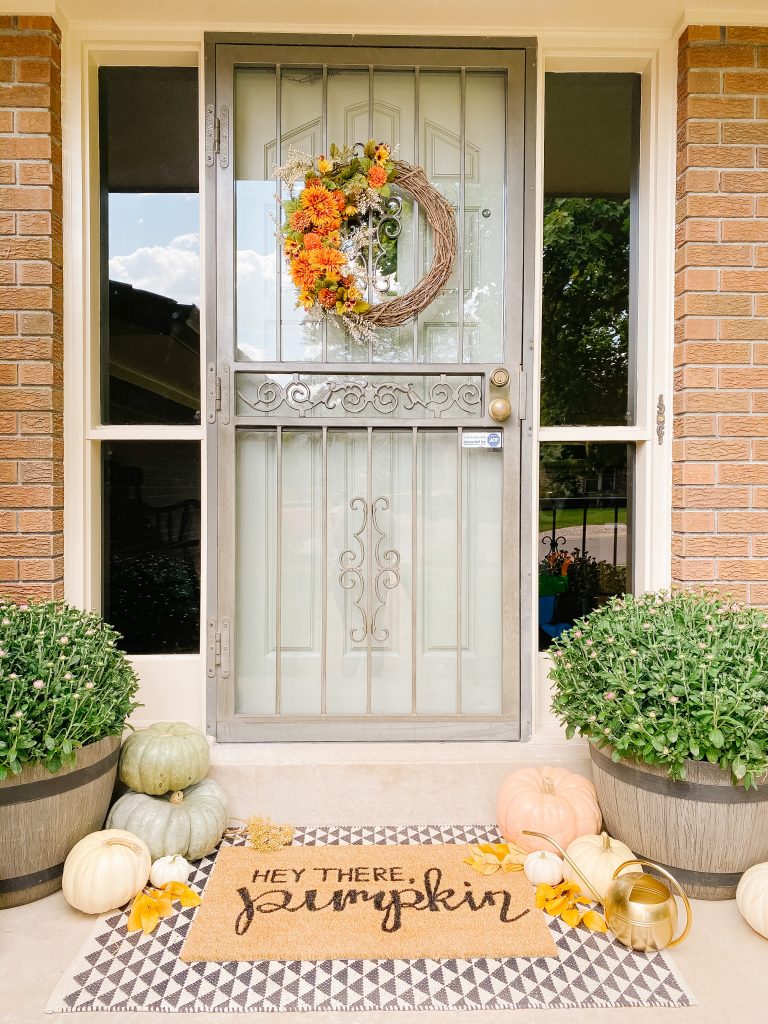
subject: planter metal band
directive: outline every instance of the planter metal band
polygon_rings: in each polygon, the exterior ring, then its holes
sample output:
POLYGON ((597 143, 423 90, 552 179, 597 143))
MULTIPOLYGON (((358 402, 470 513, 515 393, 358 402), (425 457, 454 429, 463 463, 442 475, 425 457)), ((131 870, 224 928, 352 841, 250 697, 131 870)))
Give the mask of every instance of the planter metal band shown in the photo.
POLYGON ((723 872, 709 872, 686 869, 671 865, 667 865, 652 857, 646 857, 641 854, 635 854, 640 859, 647 860, 672 874, 675 879, 685 887, 690 887, 694 886, 710 888, 718 888, 737 887, 744 871, 738 871, 733 873, 723 872))
POLYGON ((722 786, 700 783, 673 780, 665 776, 654 775, 612 760, 590 744, 589 748, 592 761, 604 772, 621 782, 650 792, 681 799, 712 803, 733 804, 758 803, 768 801, 768 785, 748 790, 741 786, 727 785, 722 786))
POLYGON ((88 784, 111 770, 118 761, 120 750, 119 745, 105 757, 91 765, 69 772, 58 774, 36 782, 0 788, 0 806, 13 805, 48 798, 88 784))
POLYGON ((0 879, 0 894, 12 893, 36 886, 62 876, 64 865, 64 861, 56 865, 27 874, 6 879, 0 879))

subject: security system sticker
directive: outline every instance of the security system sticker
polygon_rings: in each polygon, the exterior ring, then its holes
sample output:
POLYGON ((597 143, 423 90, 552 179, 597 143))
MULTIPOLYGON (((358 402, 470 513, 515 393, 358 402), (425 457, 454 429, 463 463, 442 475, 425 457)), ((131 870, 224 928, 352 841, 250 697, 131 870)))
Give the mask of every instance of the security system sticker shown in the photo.
POLYGON ((462 432, 462 447, 467 448, 483 448, 495 450, 500 450, 503 446, 503 434, 499 431, 493 431, 489 432, 462 432))

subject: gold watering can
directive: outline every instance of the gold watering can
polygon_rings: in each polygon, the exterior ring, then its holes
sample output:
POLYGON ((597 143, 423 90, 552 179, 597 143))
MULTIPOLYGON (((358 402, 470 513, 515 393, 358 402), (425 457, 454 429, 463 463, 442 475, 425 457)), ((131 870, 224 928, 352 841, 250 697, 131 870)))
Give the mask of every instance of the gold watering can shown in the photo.
MULTIPOLYGON (((687 896, 675 878, 661 867, 645 860, 633 859, 618 866, 606 891, 601 897, 607 924, 618 941, 639 952, 654 951, 680 944, 689 933, 692 922, 692 910, 687 896), (681 896, 686 910, 686 923, 680 935, 674 938, 678 922, 678 909, 673 893, 663 881, 639 870, 622 874, 625 868, 635 864, 653 868, 667 879, 681 896)), ((575 863, 555 840, 539 832, 523 830, 523 834, 544 839, 555 847, 588 888, 598 892, 575 863)))

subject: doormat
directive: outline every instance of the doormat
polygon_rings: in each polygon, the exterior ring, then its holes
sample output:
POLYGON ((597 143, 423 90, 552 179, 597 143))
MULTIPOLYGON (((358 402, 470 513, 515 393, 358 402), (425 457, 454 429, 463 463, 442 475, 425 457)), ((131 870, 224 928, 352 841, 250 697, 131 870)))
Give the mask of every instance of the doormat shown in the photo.
POLYGON ((184 961, 376 959, 441 959, 482 957, 555 957, 559 956, 542 911, 535 908, 533 887, 522 872, 480 877, 462 862, 466 848, 452 844, 428 844, 409 846, 303 846, 267 854, 245 847, 223 849, 218 855, 200 907, 180 955, 184 961))
MULTIPOLYGON (((263 1011, 464 1010, 625 1006, 689 1006, 696 1002, 667 952, 640 954, 623 947, 608 935, 569 928, 557 918, 545 918, 559 957, 411 959, 265 960, 184 963, 179 957, 198 908, 183 908, 161 920, 153 934, 126 933, 127 909, 98 919, 90 936, 50 997, 48 1013, 74 1011, 249 1012, 263 1011)), ((369 827, 297 828, 294 846, 370 846, 434 844, 470 844, 502 841, 495 828, 479 826, 421 826, 369 827)), ((189 884, 200 893, 205 889, 215 862, 215 855, 197 862, 189 884)), ((245 844, 240 838, 224 840, 219 851, 245 844)))

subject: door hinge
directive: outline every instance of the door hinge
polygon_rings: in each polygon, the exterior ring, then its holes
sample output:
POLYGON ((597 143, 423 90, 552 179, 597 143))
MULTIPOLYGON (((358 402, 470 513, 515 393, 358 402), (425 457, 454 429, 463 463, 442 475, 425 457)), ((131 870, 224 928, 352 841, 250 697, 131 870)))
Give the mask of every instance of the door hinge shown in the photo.
POLYGON ((216 116, 214 103, 206 105, 205 128, 206 166, 213 166, 217 154, 219 158, 219 165, 225 169, 229 163, 229 108, 226 104, 220 107, 218 116, 216 116))
POLYGON ((527 405, 528 397, 527 374, 522 368, 519 369, 518 382, 518 400, 517 404, 518 412, 518 419, 522 421, 527 418, 527 405))
POLYGON ((207 423, 216 423, 217 414, 221 409, 221 378, 217 375, 215 363, 209 363, 207 367, 207 372, 206 376, 207 384, 206 388, 207 400, 207 423))
POLYGON ((230 670, 230 622, 228 618, 222 618, 219 628, 217 621, 210 618, 207 623, 207 647, 206 666, 207 676, 212 679, 216 674, 218 668, 223 678, 228 678, 230 670))

